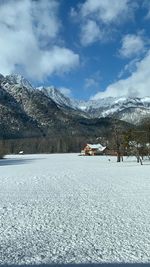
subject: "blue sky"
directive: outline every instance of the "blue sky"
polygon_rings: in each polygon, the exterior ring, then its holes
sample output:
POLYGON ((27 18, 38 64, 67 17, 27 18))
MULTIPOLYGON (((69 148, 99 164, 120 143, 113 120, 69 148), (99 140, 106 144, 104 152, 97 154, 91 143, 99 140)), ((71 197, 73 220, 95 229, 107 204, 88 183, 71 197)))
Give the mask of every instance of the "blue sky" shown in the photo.
POLYGON ((53 85, 59 88, 63 92, 68 95, 78 99, 95 99, 112 96, 137 96, 141 97, 150 95, 150 16, 150 0, 41 0, 34 1, 32 0, 0 0, 0 72, 5 75, 13 73, 17 73, 23 75, 36 86, 45 85, 53 85))

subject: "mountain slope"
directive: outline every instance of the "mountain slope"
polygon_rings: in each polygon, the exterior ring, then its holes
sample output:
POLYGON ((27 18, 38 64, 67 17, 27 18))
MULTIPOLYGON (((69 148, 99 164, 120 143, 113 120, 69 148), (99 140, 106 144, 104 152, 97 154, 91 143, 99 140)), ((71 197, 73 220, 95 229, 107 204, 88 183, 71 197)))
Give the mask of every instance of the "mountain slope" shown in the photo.
POLYGON ((108 97, 103 99, 84 101, 79 101, 70 99, 62 94, 59 90, 53 87, 42 88, 42 90, 46 96, 47 95, 50 98, 60 107, 65 109, 69 108, 77 112, 82 116, 89 118, 99 118, 112 117, 118 119, 123 120, 130 123, 139 124, 143 119, 144 118, 150 117, 150 97, 141 98, 135 97, 136 98, 131 97, 125 98, 127 97, 122 97, 118 98, 108 97))
POLYGON ((67 140, 67 138, 74 140, 75 138, 79 140, 84 139, 85 141, 89 138, 94 138, 97 136, 105 135, 109 136, 115 124, 121 125, 122 129, 130 126, 125 123, 107 118, 99 119, 93 119, 85 118, 84 113, 80 112, 79 113, 79 109, 74 109, 66 105, 64 106, 54 102, 54 100, 42 90, 38 90, 33 88, 24 78, 10 75, 12 76, 5 76, 7 77, 0 76, 0 107, 1 125, 1 129, 0 136, 2 137, 9 138, 41 136, 49 136, 52 138, 62 138, 67 140))
POLYGON ((5 138, 14 137, 19 137, 20 135, 23 137, 35 136, 40 134, 40 129, 39 129, 37 124, 32 118, 28 116, 18 104, 14 98, 2 88, 0 86, 0 137, 4 136, 5 138))
POLYGON ((88 105, 87 112, 93 117, 112 117, 129 122, 134 124, 138 124, 144 119, 142 118, 150 117, 150 97, 144 98, 127 98, 121 97, 123 98, 110 98, 102 99, 95 101, 89 107, 88 105))
POLYGON ((63 124, 65 117, 54 102, 54 101, 47 97, 41 92, 29 86, 29 87, 22 83, 23 82, 19 83, 13 83, 14 81, 11 75, 11 80, 8 76, 1 81, 1 86, 2 90, 6 92, 12 100, 11 103, 15 102, 16 107, 17 106, 18 110, 16 110, 17 114, 19 111, 22 115, 25 114, 27 118, 31 119, 43 133, 45 135, 48 133, 55 131, 56 133, 58 132, 54 130, 59 127, 58 126, 59 124, 63 124))
POLYGON ((81 116, 86 118, 90 118, 89 114, 86 112, 83 111, 85 110, 80 109, 79 104, 79 102, 72 99, 64 95, 56 88, 52 86, 48 87, 38 87, 37 89, 43 93, 44 93, 44 95, 53 100, 60 109, 63 110, 64 113, 68 114, 72 114, 72 116, 81 116))

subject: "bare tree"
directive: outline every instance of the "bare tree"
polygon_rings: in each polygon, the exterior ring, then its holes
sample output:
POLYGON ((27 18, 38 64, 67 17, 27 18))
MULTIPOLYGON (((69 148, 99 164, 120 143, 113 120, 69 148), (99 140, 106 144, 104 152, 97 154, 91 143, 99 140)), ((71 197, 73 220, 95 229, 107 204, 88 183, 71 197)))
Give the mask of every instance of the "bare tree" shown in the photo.
POLYGON ((137 162, 143 165, 143 161, 144 157, 149 155, 149 150, 150 148, 148 143, 147 142, 147 131, 143 130, 133 130, 127 133, 127 150, 128 156, 135 156, 137 160, 137 162))
POLYGON ((114 126, 112 137, 113 135, 113 147, 115 150, 117 154, 117 162, 119 162, 123 161, 123 157, 125 149, 124 140, 124 134, 121 128, 122 127, 120 127, 116 125, 115 124, 115 128, 114 126))

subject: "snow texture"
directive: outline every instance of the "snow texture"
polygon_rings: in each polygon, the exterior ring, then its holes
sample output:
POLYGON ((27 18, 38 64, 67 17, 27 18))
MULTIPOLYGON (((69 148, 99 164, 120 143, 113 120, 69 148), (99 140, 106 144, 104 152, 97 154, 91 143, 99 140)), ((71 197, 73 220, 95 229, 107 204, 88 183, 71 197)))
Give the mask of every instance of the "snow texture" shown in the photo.
POLYGON ((9 83, 9 84, 14 85, 22 86, 26 88, 27 90, 31 91, 35 90, 29 82, 29 81, 24 78, 23 76, 15 74, 11 75, 8 75, 5 77, 6 79, 9 83))
POLYGON ((115 158, 111 157, 80 157, 76 154, 60 154, 46 155, 25 155, 9 156, 5 159, 0 161, 0 264, 17 264, 72 263, 133 262, 139 262, 146 263, 150 262, 150 167, 149 162, 145 162, 144 166, 139 165, 132 159, 127 159, 122 163, 117 163, 115 158))

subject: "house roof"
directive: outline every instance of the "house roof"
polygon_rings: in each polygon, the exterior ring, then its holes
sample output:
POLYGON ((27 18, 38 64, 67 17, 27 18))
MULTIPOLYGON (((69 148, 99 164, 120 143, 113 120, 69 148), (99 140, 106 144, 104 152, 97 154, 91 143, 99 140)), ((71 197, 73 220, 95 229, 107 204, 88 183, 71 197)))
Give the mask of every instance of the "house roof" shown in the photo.
POLYGON ((104 147, 100 144, 86 144, 92 149, 96 149, 100 151, 103 151, 107 148, 105 147, 104 147))

